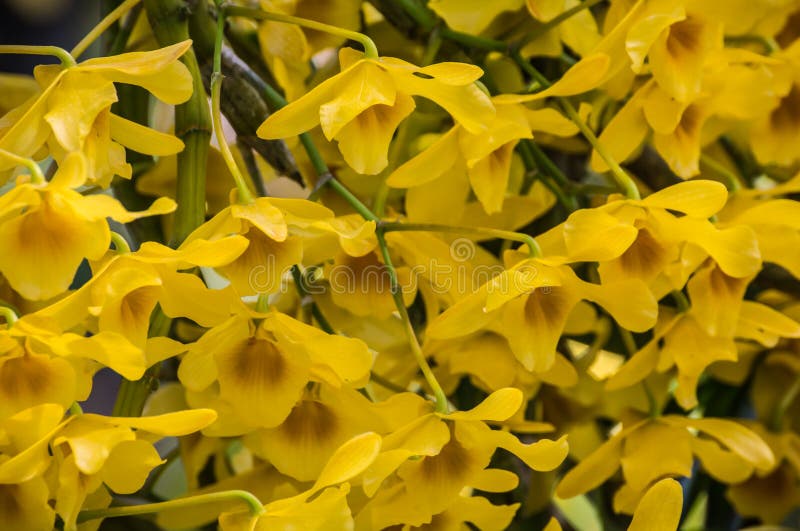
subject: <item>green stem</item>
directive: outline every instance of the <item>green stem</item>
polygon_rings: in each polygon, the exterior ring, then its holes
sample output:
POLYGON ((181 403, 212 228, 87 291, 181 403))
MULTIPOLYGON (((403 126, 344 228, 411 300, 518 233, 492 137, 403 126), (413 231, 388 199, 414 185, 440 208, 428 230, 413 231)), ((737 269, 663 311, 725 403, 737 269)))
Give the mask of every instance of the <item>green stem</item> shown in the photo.
MULTIPOLYGON (((236 183, 238 200, 241 204, 249 204, 254 202, 254 198, 246 182, 233 157, 224 133, 220 108, 222 81, 223 77, 221 70, 221 52, 225 21, 225 14, 223 9, 218 10, 214 52, 213 59, 213 72, 211 78, 211 114, 213 129, 223 158, 236 183)), ((215 0, 218 8, 222 2, 215 0)))
POLYGON ((784 418, 786 413, 793 403, 800 395, 800 373, 786 392, 784 392, 774 410, 770 425, 773 431, 778 432, 782 431, 784 418))
POLYGON ((98 38, 113 24, 127 13, 142 0, 125 0, 116 8, 101 20, 71 51, 71 55, 76 58, 85 52, 94 41, 98 38))
MULTIPOLYGON (((160 368, 160 364, 156 364, 146 370, 144 376, 135 382, 122 378, 113 410, 113 416, 129 417, 140 416, 149 395, 158 387, 160 368)), ((151 316, 148 337, 156 337, 168 335, 171 325, 171 320, 158 305, 151 316)))
POLYGON ((111 240, 117 253, 130 253, 131 249, 126 239, 120 234, 111 230, 111 240))
POLYGON ((119 29, 114 37, 109 50, 109 55, 117 55, 123 53, 126 47, 131 34, 135 26, 143 7, 140 3, 135 6, 131 10, 128 16, 120 25, 119 29))
POLYGON ((40 166, 33 159, 22 157, 4 149, 0 149, 0 158, 6 158, 28 169, 31 175, 31 183, 36 184, 44 184, 46 180, 40 166))
POLYGON ((377 48, 374 42, 371 38, 364 34, 311 20, 278 13, 268 12, 263 10, 231 5, 225 5, 223 9, 223 16, 238 16, 260 20, 268 20, 285 23, 293 24, 315 30, 344 37, 344 38, 353 40, 362 44, 366 58, 373 59, 378 59, 379 56, 377 48))
POLYGON ((18 315, 14 311, 13 309, 7 306, 0 306, 0 314, 5 320, 7 327, 9 327, 15 323, 18 319, 18 315))
POLYGON ((684 313, 688 311, 691 306, 689 300, 683 292, 679 290, 673 290, 670 294, 674 301, 679 312, 684 313))
POLYGON ((526 44, 544 35, 568 19, 584 10, 588 9, 604 0, 587 0, 564 11, 527 34, 516 46, 517 49, 521 49, 526 44))
POLYGON ((338 180, 334 177, 331 177, 327 182, 330 187, 334 190, 351 205, 352 208, 361 215, 364 219, 369 221, 380 222, 380 218, 378 217, 363 203, 338 180))
MULTIPOLYGON (((638 189, 633 181, 614 158, 599 141, 595 134, 583 120, 569 100, 563 97, 556 97, 560 104, 567 115, 575 124, 584 136, 608 166, 617 185, 626 196, 631 199, 641 199, 638 189)), ((542 88, 548 88, 553 84, 517 52, 510 55, 521 69, 539 83, 542 88)))
POLYGON ((494 238, 520 242, 528 246, 529 252, 531 257, 541 257, 541 250, 538 244, 532 236, 522 233, 497 229, 478 227, 469 227, 432 224, 405 223, 391 222, 381 222, 380 228, 386 232, 396 232, 400 231, 413 232, 439 232, 461 234, 472 234, 494 238))
POLYGON ((741 190, 742 185, 738 177, 731 171, 723 165, 706 154, 701 154, 700 161, 703 164, 707 166, 716 173, 723 178, 728 189, 732 193, 741 190))
POLYGON ((78 402, 76 401, 71 404, 68 410, 70 414, 74 416, 78 416, 83 414, 83 410, 78 402))
POLYGON ((392 382, 380 375, 373 371, 371 371, 370 376, 370 380, 385 388, 397 393, 403 393, 408 390, 392 382))
POLYGON ((434 395, 436 411, 440 413, 447 413, 448 409, 447 398, 425 357, 410 320, 405 304, 395 268, 392 261, 382 227, 376 233, 383 260, 389 274, 390 290, 403 325, 410 346, 415 359, 434 395))
MULTIPOLYGON (((207 160, 212 127, 207 98, 204 88, 200 68, 194 51, 191 47, 180 59, 186 65, 192 76, 194 90, 190 100, 175 107, 175 133, 185 144, 184 150, 178 154, 177 189, 176 197, 178 205, 175 215, 172 244, 177 247, 192 231, 203 223, 205 218, 207 160)), ((181 0, 143 0, 151 27, 160 45, 165 46, 189 39, 188 24, 185 11, 185 2, 181 0)))
POLYGON ((64 67, 71 67, 76 65, 76 61, 69 52, 62 48, 54 46, 11 45, 0 45, 0 54, 42 55, 53 56, 59 59, 64 67))
POLYGON ((252 516, 256 517, 264 514, 264 507, 256 496, 247 491, 241 490, 224 491, 204 494, 157 503, 127 506, 112 507, 104 509, 83 510, 78 514, 77 522, 81 523, 96 519, 156 513, 167 510, 228 501, 240 501, 247 505, 252 516))
POLYGON ((306 289, 305 278, 298 265, 292 267, 291 272, 296 289, 301 299, 301 305, 306 304, 310 304, 312 316, 316 319, 321 329, 329 334, 336 334, 335 330, 314 301, 310 294, 306 289), (303 298, 308 301, 304 303, 303 298))

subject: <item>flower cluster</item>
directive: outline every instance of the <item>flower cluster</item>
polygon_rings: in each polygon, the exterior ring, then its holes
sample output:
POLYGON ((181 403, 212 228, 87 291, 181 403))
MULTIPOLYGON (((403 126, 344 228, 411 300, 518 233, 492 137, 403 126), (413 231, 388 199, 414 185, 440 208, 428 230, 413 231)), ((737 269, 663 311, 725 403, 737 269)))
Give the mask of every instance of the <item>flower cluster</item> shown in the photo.
POLYGON ((160 529, 185 529, 217 524, 221 530, 542 529, 727 529, 740 520, 768 525, 797 523, 800 494, 800 67, 800 3, 796 0, 506 0, 501 2, 304 0, 215 3, 155 0, 124 0, 70 52, 51 46, 1 45, 0 53, 56 55, 62 64, 40 65, 30 77, 0 76, 0 424, 0 521, 11 530, 97 529, 103 519, 153 513, 160 529), (102 58, 75 60, 103 32, 114 33, 102 58), (121 381, 115 399, 101 394, 115 374, 121 381))

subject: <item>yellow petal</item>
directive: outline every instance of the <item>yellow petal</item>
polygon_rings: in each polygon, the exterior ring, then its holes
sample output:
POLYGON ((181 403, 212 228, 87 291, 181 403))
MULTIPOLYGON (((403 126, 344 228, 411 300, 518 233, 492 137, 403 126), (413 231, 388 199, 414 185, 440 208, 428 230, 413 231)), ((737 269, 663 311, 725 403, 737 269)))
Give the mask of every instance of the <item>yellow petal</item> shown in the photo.
POLYGON ((511 169, 513 150, 517 142, 509 142, 495 150, 468 169, 468 174, 471 186, 487 214, 493 214, 501 211, 508 186, 509 174, 511 169))
POLYGON ((55 512, 48 501, 51 497, 50 490, 44 478, 38 477, 25 481, 13 482, 9 484, 0 484, 0 520, 7 529, 42 531, 53 529, 55 522, 55 512))
MULTIPOLYGON (((396 99, 396 88, 394 82, 384 69, 369 61, 365 61, 354 65, 348 72, 348 76, 343 78, 342 85, 337 88, 336 97, 322 104, 319 108, 319 120, 324 134, 329 141, 335 138, 344 127, 366 110, 375 105, 394 106, 396 99)), ((299 105, 302 100, 312 94, 313 90, 304 97, 289 105, 299 105)))
POLYGON ((479 133, 486 129, 495 116, 495 109, 489 97, 474 83, 455 85, 450 80, 428 79, 416 75, 408 69, 404 68, 390 71, 397 85, 406 93, 410 95, 417 95, 431 100, 443 108, 466 130, 472 133, 479 133))
POLYGON ((690 216, 698 218, 707 218, 719 212, 727 201, 728 193, 724 185, 716 181, 702 180, 693 180, 673 185, 651 194, 642 200, 642 204, 652 207, 657 207, 682 212, 690 216))
POLYGON ((141 488, 152 469, 164 462, 151 444, 143 440, 129 440, 115 445, 104 465, 102 472, 102 479, 113 492, 120 494, 132 494, 141 488))
POLYGON ((387 179, 387 185, 396 188, 407 188, 424 184, 435 179, 443 174, 454 165, 459 153, 458 136, 459 127, 453 127, 434 143, 418 155, 397 168, 387 179))
POLYGON ((642 491, 653 481, 666 476, 680 476, 687 477, 691 475, 693 460, 691 449, 691 435, 685 428, 677 427, 659 422, 650 422, 628 434, 625 441, 621 464, 626 483, 633 491, 642 491))
POLYGON ((745 460, 754 465, 757 469, 766 471, 774 466, 774 455, 770 449, 757 434, 740 424, 733 421, 718 418, 684 419, 678 417, 670 416, 666 419, 671 422, 697 429, 716 439, 745 460))
POLYGON ((192 96, 192 77, 188 70, 178 59, 182 55, 191 47, 191 41, 187 40, 176 44, 148 52, 132 52, 114 56, 95 58, 83 62, 77 67, 82 71, 99 73, 114 82, 127 83, 141 86, 166 103, 173 105, 183 103, 192 96))
POLYGON ((517 10, 523 5, 523 0, 504 0, 488 3, 477 0, 434 0, 429 3, 429 7, 445 20, 449 27, 459 31, 476 35, 486 29, 495 17, 504 11, 517 10))
POLYGON ((375 459, 380 451, 382 440, 378 434, 371 432, 367 432, 352 438, 337 449, 328 461, 309 492, 315 492, 320 489, 346 481, 363 472, 375 459))
POLYGON ((637 238, 639 231, 633 226, 602 210, 596 209, 582 209, 570 214, 563 226, 563 233, 570 259, 577 261, 604 261, 613 259, 621 255, 637 238))
POLYGON ((165 156, 175 154, 183 150, 184 146, 183 142, 173 135, 162 133, 116 115, 112 113, 110 117, 111 137, 116 141, 124 146, 138 152, 158 156, 165 156))
POLYGON ((71 202, 60 194, 47 194, 39 207, 31 210, 0 225, 0 269, 14 289, 26 298, 33 300, 46 299, 64 292, 70 285, 78 267, 84 258, 99 259, 109 247, 110 235, 105 219, 85 220, 71 202))
POLYGON ((162 197, 157 199, 145 210, 134 212, 127 211, 123 205, 117 200, 110 196, 103 194, 94 194, 96 195, 85 196, 80 203, 81 209, 86 212, 91 212, 95 218, 100 218, 109 217, 121 223, 127 223, 140 218, 157 215, 161 215, 173 212, 177 207, 176 202, 170 198, 162 197))
POLYGON ((518 411, 523 402, 523 394, 519 389, 513 388, 505 388, 494 392, 472 409, 467 411, 461 411, 445 415, 442 415, 446 418, 456 420, 472 420, 503 421, 508 419, 518 411))
POLYGON ((683 490, 678 482, 670 478, 666 478, 659 481, 649 488, 637 506, 631 524, 627 530, 632 531, 675 531, 679 525, 683 503, 683 490))
POLYGON ((393 105, 379 104, 373 105, 363 111, 340 129, 334 138, 338 141, 339 148, 346 162, 359 174, 375 175, 388 166, 388 157, 389 145, 399 124, 416 108, 412 97, 398 92, 393 105))
POLYGON ((564 499, 573 497, 592 490, 603 483, 615 473, 620 466, 620 460, 622 456, 622 445, 624 433, 619 432, 579 462, 565 474, 559 483, 556 490, 558 497, 564 499))
POLYGON ((753 473, 753 469, 752 465, 736 454, 732 452, 724 450, 715 441, 708 439, 694 438, 692 442, 692 451, 696 455, 707 472, 714 478, 719 481, 730 484, 740 483, 748 478, 753 473))
POLYGON ((60 358, 29 353, 19 356, 0 358, 0 419, 6 418, 28 408, 48 403, 57 404, 65 408, 77 399, 76 380, 76 372, 69 362, 60 358))
POLYGON ((270 115, 265 122, 261 124, 256 133, 260 138, 271 139, 278 139, 293 136, 309 130, 320 123, 321 107, 332 100, 341 91, 349 76, 357 76, 362 68, 359 61, 340 73, 322 82, 306 94, 285 107, 270 115))
POLYGON ((177 412, 153 416, 139 417, 104 417, 87 413, 84 417, 119 426, 134 428, 157 435, 166 436, 182 436, 201 430, 214 422, 218 416, 215 411, 208 409, 190 409, 177 412))
POLYGON ((568 453, 567 435, 563 436, 557 440, 543 439, 530 444, 524 444, 514 435, 508 432, 497 430, 491 430, 492 440, 497 446, 514 454, 533 470, 543 472, 553 470, 562 464, 568 453))
POLYGON ((532 94, 519 95, 507 94, 496 96, 494 100, 498 103, 520 103, 533 101, 553 96, 569 96, 582 93, 597 87, 605 77, 611 63, 610 57, 604 53, 596 53, 583 58, 570 68, 561 78, 546 89, 532 94))

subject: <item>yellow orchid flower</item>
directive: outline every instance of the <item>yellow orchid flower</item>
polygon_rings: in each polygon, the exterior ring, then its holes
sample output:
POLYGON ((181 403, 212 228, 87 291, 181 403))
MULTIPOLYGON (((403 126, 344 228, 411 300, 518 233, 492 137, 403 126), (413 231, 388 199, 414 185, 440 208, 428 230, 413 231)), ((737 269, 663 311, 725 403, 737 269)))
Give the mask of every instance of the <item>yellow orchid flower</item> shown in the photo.
POLYGON ((337 387, 344 385, 357 386, 365 382, 372 364, 372 356, 364 343, 359 339, 330 335, 273 310, 256 327, 246 315, 235 315, 220 325, 211 329, 189 348, 179 367, 178 377, 187 389, 187 400, 190 404, 204 404, 221 412, 220 419, 206 433, 220 436, 247 433, 258 428, 273 428, 285 422, 301 399, 308 382, 324 382, 337 387))
POLYGON ((506 387, 512 387, 522 390, 526 399, 532 399, 543 384, 570 388, 577 383, 578 377, 574 367, 563 355, 556 353, 554 365, 548 370, 540 373, 533 373, 527 370, 514 355, 506 338, 494 332, 479 332, 471 336, 443 341, 431 341, 425 344, 425 351, 430 352, 436 361, 439 378, 443 385, 447 387, 445 376, 451 380, 453 387, 457 385, 463 375, 468 375, 475 386, 490 393, 506 387))
POLYGON ((148 365, 182 352, 180 343, 162 337, 157 339, 148 337, 151 314, 157 303, 168 317, 186 317, 203 326, 213 326, 221 323, 243 305, 231 290, 213 290, 206 287, 200 278, 192 274, 177 271, 198 266, 213 267, 228 263, 243 252, 248 242, 236 235, 213 242, 198 240, 184 244, 178 251, 154 242, 145 242, 136 253, 117 254, 98 269, 93 277, 79 289, 61 300, 38 311, 35 315, 55 322, 64 329, 70 329, 81 324, 87 325, 101 333, 111 333, 124 338, 129 343, 146 351, 148 365))
MULTIPOLYGON (((305 81, 311 73, 311 55, 324 49, 341 45, 345 38, 280 22, 265 20, 259 24, 258 39, 263 56, 277 82, 286 92, 287 100, 293 101, 299 98, 305 91, 305 81)), ((265 10, 309 19, 348 30, 357 30, 360 23, 360 3, 354 0, 339 0, 321 5, 313 0, 260 0, 261 7, 265 10)))
POLYGON ((47 480, 43 475, 52 461, 52 457, 48 451, 48 442, 59 428, 65 410, 56 404, 42 404, 22 411, 0 422, 0 437, 4 442, 0 447, 0 517, 5 525, 18 529, 28 529, 35 531, 52 529, 55 521, 55 512, 49 502, 51 495, 47 480))
POLYGON ((706 219, 722 209, 727 197, 727 190, 718 182, 697 180, 677 184, 654 193, 641 200, 629 200, 610 197, 608 204, 592 209, 583 209, 572 214, 565 223, 537 238, 545 254, 571 261, 598 261, 600 277, 605 282, 614 282, 637 277, 647 283, 658 298, 675 289, 681 289, 689 276, 709 255, 727 275, 738 279, 756 274, 762 261, 757 240, 753 230, 749 226, 718 227, 706 219), (685 215, 679 217, 669 212, 676 211, 685 215))
MULTIPOLYGON (((46 142, 52 154, 60 163, 71 151, 82 150, 88 159, 88 181, 106 186, 115 173, 130 178, 131 168, 126 164, 123 145, 140 152, 155 155, 172 155, 183 149, 183 143, 171 135, 164 134, 109 113, 109 107, 118 99, 113 83, 126 83, 141 86, 166 103, 179 104, 191 97, 192 87, 191 77, 187 69, 178 59, 191 45, 190 40, 172 46, 149 52, 133 52, 116 56, 90 59, 72 67, 41 66, 34 72, 43 89, 39 95, 4 116, 0 125, 0 148, 25 158, 33 157, 46 142)), ((0 173, 11 168, 5 160, 0 160, 0 173)))
POLYGON ((464 488, 471 487, 490 492, 503 492, 513 489, 519 480, 513 473, 487 468, 496 448, 503 448, 515 454, 528 466, 537 471, 550 471, 562 462, 567 453, 566 437, 525 444, 508 431, 490 429, 485 422, 501 423, 511 417, 522 405, 522 394, 518 389, 506 388, 493 393, 472 410, 447 414, 429 413, 419 417, 403 427, 384 437, 381 452, 364 474, 363 487, 366 494, 372 498, 357 517, 365 528, 375 529, 403 523, 416 526, 430 522, 433 516, 447 510, 464 488))
MULTIPOLYGON (((259 198, 251 205, 231 205, 192 232, 185 241, 184 246, 198 240, 216 241, 232 234, 242 235, 249 242, 245 251, 235 259, 219 265, 216 269, 231 281, 233 288, 241 295, 273 293, 281 288, 282 279, 292 266, 303 263, 304 246, 320 246, 324 249, 330 249, 324 242, 313 242, 317 238, 334 237, 345 252, 366 253, 374 246, 374 222, 353 223, 354 219, 344 220, 335 218, 332 211, 317 203, 303 199, 269 198, 259 198)), ((318 247, 312 256, 321 252, 318 247)), ((325 259, 330 257, 322 251, 325 259)))
POLYGON ((176 208, 175 202, 166 198, 157 199, 146 211, 129 212, 115 199, 107 195, 82 195, 73 189, 85 183, 87 176, 86 158, 79 152, 73 152, 65 158, 50 182, 19 184, 8 193, 0 196, 0 270, 14 289, 27 299, 38 300, 51 298, 66 291, 83 259, 98 260, 106 253, 110 244, 110 232, 106 216, 124 224, 141 217, 168 213, 176 208))
POLYGON ((800 456, 797 449, 800 444, 800 437, 793 431, 778 433, 768 431, 759 423, 753 423, 749 426, 767 443, 775 455, 775 466, 769 470, 757 470, 744 481, 731 485, 726 492, 726 496, 741 515, 760 518, 764 524, 779 525, 791 511, 795 509, 800 499, 800 456))
POLYGON ((105 484, 111 491, 123 494, 132 494, 141 488, 152 469, 164 463, 151 442, 167 436, 181 436, 198 431, 215 421, 216 412, 205 409, 195 409, 148 417, 107 417, 91 414, 70 417, 52 439, 51 446, 58 468, 54 494, 56 499, 55 510, 64 522, 64 530, 75 531, 77 515, 88 496, 105 484))
POLYGON ((427 184, 437 179, 456 178, 453 174, 466 174, 471 188, 487 214, 501 212, 508 185, 514 148, 520 139, 533 137, 531 131, 542 131, 561 136, 573 136, 578 129, 554 109, 530 110, 519 104, 495 104, 496 116, 489 122, 487 131, 471 132, 459 124, 443 135, 427 149, 395 170, 387 179, 388 186, 400 188, 412 188, 427 184))
POLYGON ((569 266, 530 257, 518 262, 481 286, 476 292, 457 302, 429 324, 427 333, 430 338, 443 339, 463 336, 481 329, 489 328, 505 336, 515 356, 528 371, 543 372, 549 370, 555 362, 556 345, 566 325, 570 313, 581 300, 589 300, 598 303, 613 315, 623 327, 636 331, 645 331, 655 324, 657 308, 655 298, 640 279, 629 279, 601 284, 594 284, 581 280, 569 266))
POLYGON ((482 74, 482 70, 472 65, 457 63, 442 63, 421 68, 396 58, 368 59, 351 49, 343 49, 340 53, 341 73, 325 81, 297 100, 271 115, 259 128, 257 133, 261 138, 272 139, 286 138, 309 130, 319 123, 327 139, 338 141, 339 148, 346 162, 357 172, 365 174, 377 174, 388 165, 388 147, 396 128, 413 110, 415 106, 412 96, 418 95, 430 99, 440 105, 468 131, 477 133, 486 129, 488 122, 494 117, 494 108, 488 97, 474 83, 482 74))
POLYGON ((616 512, 633 514, 637 506, 644 502, 647 490, 656 482, 664 478, 690 476, 695 455, 711 477, 726 483, 737 483, 756 470, 770 470, 774 465, 775 458, 769 447, 758 435, 737 422, 715 418, 693 419, 672 415, 641 421, 624 427, 568 472, 559 483, 556 493, 560 498, 570 498, 593 489, 607 480, 621 467, 625 482, 615 494, 613 504, 616 512))
POLYGON ((353 519, 346 498, 350 488, 348 481, 364 472, 377 457, 381 448, 381 436, 372 432, 365 432, 350 439, 340 446, 327 461, 311 488, 292 497, 275 500, 265 505, 263 515, 255 518, 245 513, 225 513, 220 516, 220 530, 225 531, 237 531, 243 529, 258 531, 276 530, 289 531, 299 529, 311 531, 322 531, 328 529, 348 529, 353 527, 353 519), (340 485, 337 489, 334 485, 340 485))

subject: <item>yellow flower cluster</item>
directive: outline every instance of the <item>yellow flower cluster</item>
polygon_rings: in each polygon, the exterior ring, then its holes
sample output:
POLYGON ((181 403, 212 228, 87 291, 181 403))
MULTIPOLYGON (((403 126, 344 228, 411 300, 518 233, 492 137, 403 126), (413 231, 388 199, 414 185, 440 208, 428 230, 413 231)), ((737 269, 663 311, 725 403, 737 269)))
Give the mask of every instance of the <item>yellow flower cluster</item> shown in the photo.
POLYGON ((738 522, 795 525, 800 514, 800 104, 800 0, 636 0, 370 1, 263 0, 259 3, 124 0, 71 53, 52 46, 0 45, 0 53, 55 55, 62 63, 38 66, 31 77, 0 75, 0 527, 22 531, 97 530, 103 519, 147 514, 161 529, 189 529, 214 524, 223 530, 540 529, 734 529, 738 522), (104 57, 75 60, 103 32, 112 32, 104 57), (123 379, 115 398, 102 396, 101 384, 115 374, 123 379), (94 412, 104 400, 113 414, 94 412))

